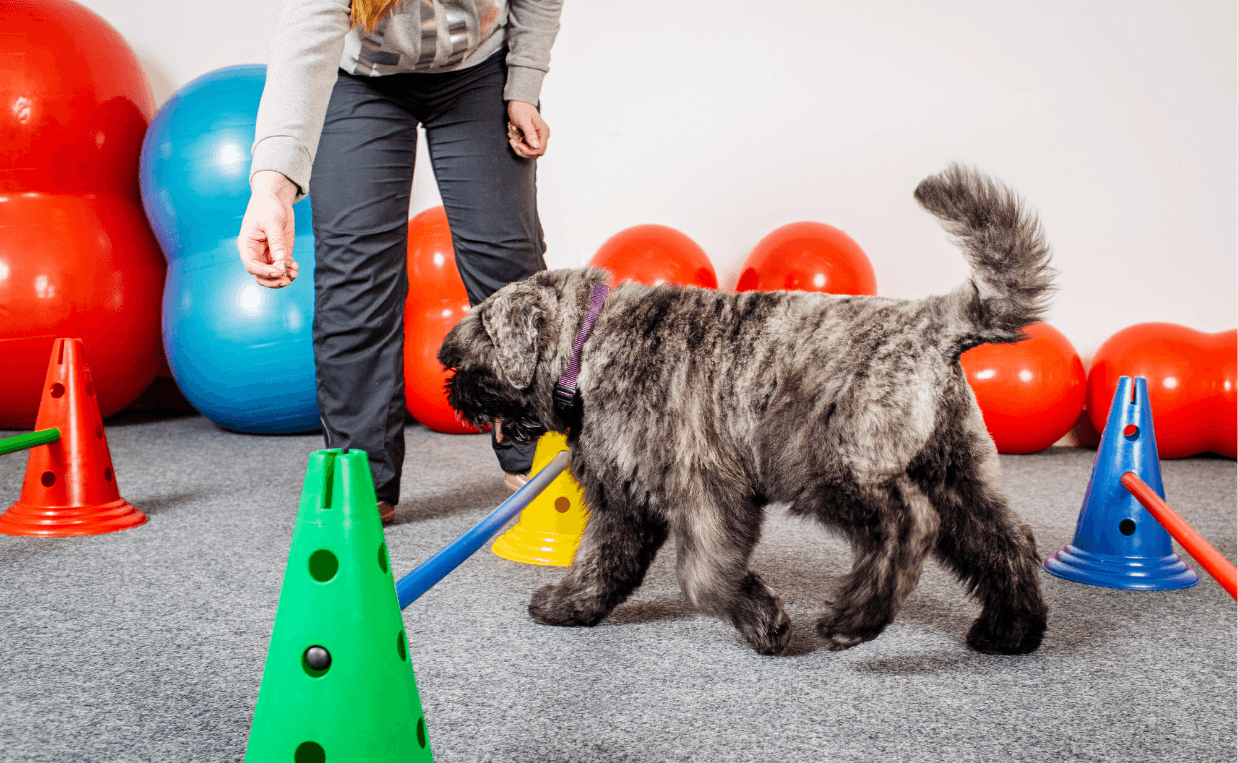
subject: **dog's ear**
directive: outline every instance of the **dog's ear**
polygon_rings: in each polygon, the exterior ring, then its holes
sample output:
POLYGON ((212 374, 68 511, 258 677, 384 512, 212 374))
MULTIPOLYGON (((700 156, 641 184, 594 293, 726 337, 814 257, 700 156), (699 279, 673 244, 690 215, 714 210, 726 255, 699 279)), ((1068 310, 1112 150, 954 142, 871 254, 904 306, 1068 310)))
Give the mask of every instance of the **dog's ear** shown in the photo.
POLYGON ((536 290, 531 288, 514 288, 511 293, 499 296, 485 308, 481 315, 481 321, 495 348, 497 357, 497 372, 512 386, 523 391, 531 385, 538 358, 538 332, 543 315, 536 290))

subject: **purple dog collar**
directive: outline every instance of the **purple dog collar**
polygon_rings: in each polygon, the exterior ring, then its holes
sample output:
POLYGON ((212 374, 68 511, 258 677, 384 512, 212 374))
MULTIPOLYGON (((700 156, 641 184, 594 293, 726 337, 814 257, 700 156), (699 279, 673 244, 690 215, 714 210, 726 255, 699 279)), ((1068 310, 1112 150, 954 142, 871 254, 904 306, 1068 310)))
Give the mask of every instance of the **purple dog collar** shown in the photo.
POLYGON ((580 369, 580 358, 583 345, 590 334, 611 288, 603 283, 593 287, 590 298, 590 304, 574 343, 572 356, 554 389, 554 405, 557 411, 566 418, 573 408, 578 392, 576 384, 580 369))

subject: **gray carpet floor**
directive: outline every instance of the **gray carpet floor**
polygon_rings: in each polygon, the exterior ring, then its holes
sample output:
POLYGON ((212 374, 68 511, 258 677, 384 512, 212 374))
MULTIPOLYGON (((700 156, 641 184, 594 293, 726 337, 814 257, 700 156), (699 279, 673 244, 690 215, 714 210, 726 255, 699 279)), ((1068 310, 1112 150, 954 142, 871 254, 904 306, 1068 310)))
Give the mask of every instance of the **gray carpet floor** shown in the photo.
MULTIPOLYGON (((760 657, 727 624, 691 612, 674 581, 674 547, 665 548, 637 594, 594 629, 563 629, 536 625, 525 612, 531 590, 562 575, 562 569, 520 565, 481 550, 403 613, 436 761, 456 761, 1234 761, 1238 708, 1236 603, 1206 574, 1198 587, 1178 592, 1133 592, 1079 585, 1044 574, 1051 623, 1042 649, 1027 657, 997 657, 974 653, 962 639, 977 609, 951 577, 931 562, 897 622, 877 639, 840 654, 819 648, 811 635, 816 608, 850 565, 847 547, 818 527, 774 510, 753 563, 787 603, 796 631, 790 656, 760 657)), ((266 437, 226 433, 199 416, 164 418, 124 413, 106 425, 121 494, 150 515, 146 526, 104 536, 54 539, 0 538, 0 761, 234 761, 243 758, 309 452, 322 446, 318 435, 266 437)), ((402 504, 386 536, 397 578, 468 529, 507 496, 485 436, 446 436, 410 424, 402 504)), ((1032 456, 1002 456, 1003 473, 1013 506, 1034 528, 1044 555, 1070 541, 1096 451, 1058 448, 1032 456)), ((1230 560, 1236 558, 1235 462, 1196 457, 1161 464, 1168 501, 1230 560)), ((0 509, 18 499, 26 458, 0 456, 0 509)))

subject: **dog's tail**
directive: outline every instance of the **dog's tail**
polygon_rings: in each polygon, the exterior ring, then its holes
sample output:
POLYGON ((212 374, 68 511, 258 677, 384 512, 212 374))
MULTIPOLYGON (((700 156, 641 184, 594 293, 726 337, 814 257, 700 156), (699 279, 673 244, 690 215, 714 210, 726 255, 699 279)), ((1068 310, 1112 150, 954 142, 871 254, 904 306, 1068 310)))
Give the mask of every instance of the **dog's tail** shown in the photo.
POLYGON ((918 202, 942 221, 943 226, 966 256, 973 272, 970 281, 944 298, 952 314, 961 320, 958 332, 951 332, 959 353, 983 343, 1013 343, 1025 338, 1022 328, 1043 318, 1053 291, 1054 270, 1049 266, 1050 252, 1037 218, 1009 188, 975 170, 954 163, 940 173, 924 179, 913 192, 918 202))

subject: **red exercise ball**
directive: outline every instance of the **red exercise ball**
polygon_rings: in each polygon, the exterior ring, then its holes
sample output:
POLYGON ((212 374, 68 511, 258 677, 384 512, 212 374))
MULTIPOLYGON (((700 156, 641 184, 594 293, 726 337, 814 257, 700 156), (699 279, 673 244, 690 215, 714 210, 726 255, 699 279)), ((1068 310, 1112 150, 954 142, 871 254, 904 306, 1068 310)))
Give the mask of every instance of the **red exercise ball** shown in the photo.
POLYGON ((987 344, 976 347, 962 354, 960 361, 984 418, 985 424, 1000 453, 1023 454, 1039 452, 1050 446, 1070 431, 1081 414, 1085 397, 1086 373, 1080 357, 1071 343, 1061 332, 1046 323, 1034 323, 1023 329, 1029 338, 1014 344, 987 344))
MULTIPOLYGON (((136 57, 121 35, 98 15, 71 0, 43 0, 0 4, 0 102, 5 105, 6 118, 0 121, 0 192, 94 193, 103 192, 138 198, 137 167, 142 138, 155 109, 151 86, 136 57)), ((92 363, 97 356, 88 345, 86 351, 92 363)))
POLYGON ((0 195, 0 364, 0 428, 28 429, 34 426, 53 342, 56 337, 81 337, 102 414, 105 418, 127 407, 153 380, 162 360, 160 318, 165 262, 137 201, 111 195, 58 195, 28 193, 0 195))
POLYGON ((440 206, 423 211, 409 221, 407 266, 409 275, 409 292, 405 304, 404 327, 405 334, 404 365, 406 407, 410 414, 421 423, 435 431, 454 434, 478 433, 477 429, 460 419, 448 403, 445 385, 449 374, 438 361, 437 354, 448 331, 466 315, 469 309, 469 300, 455 264, 451 235, 444 208, 440 206))
POLYGON ((1172 323, 1153 322, 1138 324, 1121 330, 1104 342, 1093 357, 1087 385, 1087 410, 1093 425, 1102 432, 1120 376, 1145 377, 1152 411, 1155 437, 1159 458, 1174 459, 1209 451, 1232 458, 1238 454, 1238 372, 1238 329, 1210 334, 1172 323))
POLYGON ((610 237, 591 258, 588 265, 607 270, 611 273, 613 284, 629 281, 655 286, 664 283, 674 283, 705 288, 717 288, 718 283, 715 271, 704 250, 685 234, 666 226, 649 224, 630 227, 610 237))
POLYGON ((844 232, 832 226, 817 222, 797 222, 780 227, 763 238, 754 248, 746 260, 736 287, 736 292, 785 290, 822 292, 844 295, 877 295, 876 277, 868 257, 856 242, 844 232))

